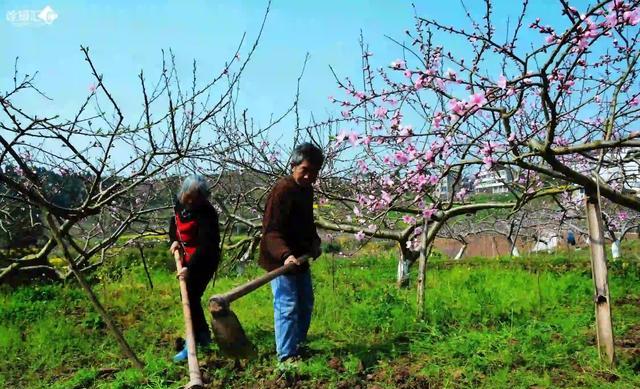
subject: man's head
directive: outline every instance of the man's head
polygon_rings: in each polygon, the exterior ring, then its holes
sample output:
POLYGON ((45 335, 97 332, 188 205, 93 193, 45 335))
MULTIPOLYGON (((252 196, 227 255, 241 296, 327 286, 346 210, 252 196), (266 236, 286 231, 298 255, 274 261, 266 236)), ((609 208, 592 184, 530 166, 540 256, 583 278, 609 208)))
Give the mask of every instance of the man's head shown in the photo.
POLYGON ((209 193, 208 185, 205 178, 199 175, 191 175, 185 179, 178 194, 178 199, 183 206, 188 209, 198 208, 201 205, 207 200, 209 193))
POLYGON ((301 186, 310 186, 315 182, 324 161, 324 157, 322 151, 316 146, 310 143, 302 143, 294 148, 291 158, 292 176, 296 183, 301 186))

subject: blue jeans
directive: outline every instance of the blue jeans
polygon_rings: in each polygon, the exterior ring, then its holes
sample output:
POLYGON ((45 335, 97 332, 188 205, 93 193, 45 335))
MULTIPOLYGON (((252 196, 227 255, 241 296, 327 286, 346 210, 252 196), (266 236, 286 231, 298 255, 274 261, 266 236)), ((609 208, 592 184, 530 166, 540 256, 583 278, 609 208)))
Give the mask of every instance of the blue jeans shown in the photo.
POLYGON ((282 361, 286 358, 297 355, 300 343, 306 341, 307 334, 309 329, 314 300, 310 271, 308 270, 302 273, 282 275, 271 281, 271 286, 274 298, 274 320, 276 348, 278 359, 282 361))

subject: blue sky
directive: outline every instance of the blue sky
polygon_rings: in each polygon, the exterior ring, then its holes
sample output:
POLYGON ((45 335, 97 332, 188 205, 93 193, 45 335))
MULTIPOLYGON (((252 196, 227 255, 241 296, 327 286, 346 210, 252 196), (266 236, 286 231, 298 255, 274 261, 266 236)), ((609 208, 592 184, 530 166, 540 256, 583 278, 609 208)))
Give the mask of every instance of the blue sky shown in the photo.
MULTIPOLYGON (((103 74, 115 97, 127 113, 140 113, 141 95, 137 76, 141 68, 148 74, 157 74, 161 64, 161 49, 173 49, 185 82, 194 58, 198 63, 202 79, 217 72, 232 54, 243 32, 248 32, 248 44, 255 36, 267 2, 255 0, 168 1, 101 1, 60 0, 47 3, 31 1, 0 1, 0 11, 3 17, 0 23, 0 91, 5 91, 12 82, 14 58, 20 56, 20 71, 28 73, 40 71, 37 85, 53 98, 52 102, 31 98, 22 101, 25 107, 47 114, 56 113, 70 117, 87 95, 89 86, 93 81, 79 49, 80 45, 89 46, 96 65, 103 74), (41 9, 48 4, 60 15, 52 24, 16 26, 5 19, 6 13, 15 10, 41 9)), ((385 38, 384 34, 403 39, 405 29, 413 29, 411 1, 308 1, 274 0, 261 43, 243 78, 241 101, 258 121, 266 122, 272 112, 282 112, 294 94, 296 81, 306 53, 311 55, 302 84, 301 110, 307 116, 312 110, 317 119, 326 117, 327 112, 338 111, 327 101, 327 96, 339 94, 329 68, 331 64, 340 75, 358 76, 360 69, 360 52, 358 40, 361 29, 370 45, 377 66, 385 65, 401 55, 401 48, 385 38)), ((455 24, 463 22, 464 14, 457 1, 421 1, 416 6, 419 14, 455 24)), ((560 17, 556 0, 534 0, 527 25, 537 15, 544 15, 549 23, 560 17)), ((496 1, 495 21, 498 28, 504 28, 507 16, 514 15, 518 8, 513 0, 496 1)), ((468 1, 474 13, 482 9, 481 1, 468 1)), ((449 49, 455 50, 457 43, 448 41, 449 49)), ((527 37, 540 40, 525 28, 527 37)), ((129 119, 135 121, 137 114, 129 119)))

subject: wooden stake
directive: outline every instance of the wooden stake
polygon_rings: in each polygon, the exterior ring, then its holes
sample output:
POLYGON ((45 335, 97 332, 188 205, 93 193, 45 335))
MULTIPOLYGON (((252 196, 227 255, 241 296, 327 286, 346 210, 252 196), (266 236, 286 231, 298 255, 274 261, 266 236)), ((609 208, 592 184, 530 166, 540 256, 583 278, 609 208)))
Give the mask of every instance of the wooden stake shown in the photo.
POLYGON ((598 351, 601 358, 606 358, 606 361, 612 366, 615 362, 615 354, 613 329, 610 300, 608 282, 608 273, 607 269, 604 233, 602 222, 601 210, 597 194, 590 193, 585 197, 586 203, 586 210, 589 233, 589 241, 591 253, 591 264, 595 293, 594 298, 595 306, 597 341, 598 351))
POLYGON ((190 381, 184 388, 202 388, 203 384, 198 362, 196 352, 196 347, 193 329, 190 306, 189 301, 186 282, 184 275, 181 273, 182 269, 181 256, 179 250, 175 250, 174 254, 180 287, 183 311, 186 333, 186 340, 188 355, 188 365, 190 381))
POLYGON ((421 244, 418 261, 419 265, 417 284, 417 312, 419 320, 424 320, 426 311, 425 306, 426 279, 427 273, 428 248, 430 247, 427 241, 427 230, 428 224, 425 219, 421 236, 422 241, 421 244))

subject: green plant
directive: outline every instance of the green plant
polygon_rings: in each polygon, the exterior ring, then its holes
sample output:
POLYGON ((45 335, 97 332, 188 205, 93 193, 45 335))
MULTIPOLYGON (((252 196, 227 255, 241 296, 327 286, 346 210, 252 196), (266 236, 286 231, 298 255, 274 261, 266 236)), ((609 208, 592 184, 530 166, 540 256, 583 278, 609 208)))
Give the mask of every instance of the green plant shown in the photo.
MULTIPOLYGON (((610 284, 615 317, 619 364, 614 370, 599 364, 594 342, 591 274, 586 260, 566 259, 560 254, 543 254, 517 259, 466 259, 462 261, 430 258, 427 285, 427 315, 424 321, 415 320, 415 290, 395 288, 396 249, 334 260, 327 253, 312 263, 316 302, 309 340, 312 353, 289 377, 308 387, 362 387, 377 385, 383 387, 485 387, 639 387, 640 360, 633 348, 639 337, 638 281, 632 258, 612 265, 610 284)), ((149 289, 143 267, 124 252, 115 261, 129 266, 120 270, 118 279, 95 283, 96 291, 125 333, 126 338, 146 363, 145 371, 132 370, 75 283, 65 285, 25 286, 16 289, 0 288, 0 351, 6 358, 0 364, 0 383, 3 387, 64 388, 177 388, 186 382, 185 368, 170 362, 174 340, 183 333, 178 287, 173 271, 160 266, 150 266, 154 289, 149 289)), ((259 348, 259 357, 238 370, 215 350, 201 357, 212 387, 261 387, 279 385, 275 367, 271 291, 267 285, 233 303, 233 308, 249 337, 259 348)), ((264 272, 251 265, 242 277, 222 275, 206 292, 206 296, 225 291, 264 272)), ((150 251, 149 257, 162 256, 166 247, 150 251)))

